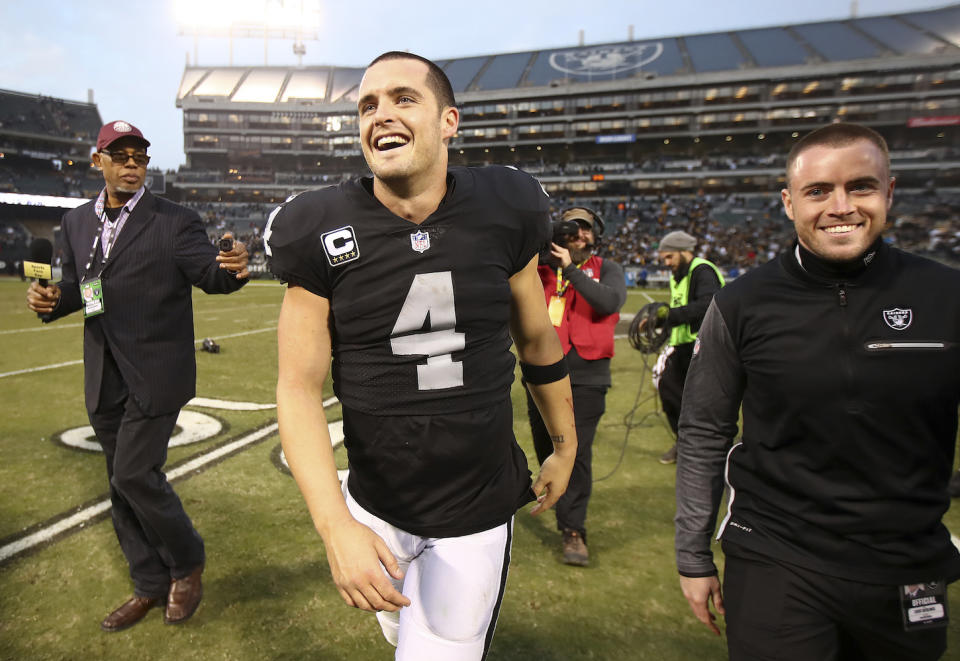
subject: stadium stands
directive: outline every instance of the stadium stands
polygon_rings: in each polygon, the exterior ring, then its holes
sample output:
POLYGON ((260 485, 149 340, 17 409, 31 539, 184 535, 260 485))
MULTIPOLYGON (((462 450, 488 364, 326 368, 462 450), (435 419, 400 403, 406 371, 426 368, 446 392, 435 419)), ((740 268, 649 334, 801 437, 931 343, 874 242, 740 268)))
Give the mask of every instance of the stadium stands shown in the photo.
MULTIPOLYGON (((899 151, 914 154, 894 161, 903 188, 960 188, 960 138, 952 128, 960 122, 960 4, 932 11, 547 50, 472 56, 438 61, 450 78, 462 108, 461 130, 452 142, 454 163, 513 163, 540 174, 551 195, 621 197, 643 195, 746 192, 767 192, 778 189, 782 156, 799 134, 829 121, 844 119, 872 125, 899 151)), ((307 185, 336 182, 341 176, 365 171, 356 135, 355 103, 361 68, 321 67, 186 67, 176 101, 184 114, 184 140, 190 172, 216 173, 204 182, 183 174, 184 197, 208 200, 280 200, 307 185)))
MULTIPOLYGON (((728 268, 745 268, 762 261, 791 234, 778 202, 785 154, 798 135, 826 122, 845 119, 871 125, 887 137, 898 182, 894 239, 918 251, 960 263, 955 210, 960 197, 960 3, 932 11, 567 48, 472 56, 438 61, 452 80, 461 106, 461 129, 451 144, 453 164, 513 163, 538 177, 553 197, 556 210, 570 203, 591 204, 604 211, 609 223, 604 250, 638 269, 655 263, 655 240, 671 228, 683 227, 705 238, 704 255, 728 268)), ((184 115, 185 166, 175 173, 150 172, 153 190, 195 207, 205 219, 211 236, 229 229, 257 250, 269 210, 294 192, 335 183, 367 171, 357 141, 356 92, 363 69, 356 67, 186 67, 176 99, 184 115)), ((101 119, 95 105, 0 90, 0 191, 92 198, 103 184, 88 160, 101 119)), ((0 221, 30 236, 8 205, 0 205, 0 221)))
MULTIPOLYGON (((652 272, 657 271, 657 243, 664 234, 675 229, 682 229, 700 238, 698 254, 726 269, 728 274, 741 272, 769 260, 793 240, 793 226, 782 213, 779 195, 737 195, 721 196, 703 195, 632 199, 625 203, 595 200, 589 202, 603 213, 610 226, 603 239, 601 254, 612 257, 635 272, 645 268, 652 272)), ((960 223, 956 216, 956 209, 960 208, 960 194, 942 195, 921 193, 897 195, 891 214, 892 227, 886 234, 887 240, 900 248, 946 262, 960 265, 960 223)))
POLYGON ((90 156, 101 121, 96 105, 10 91, 0 90, 0 191, 67 196, 84 196, 89 191, 96 188, 96 178, 89 176, 90 156))

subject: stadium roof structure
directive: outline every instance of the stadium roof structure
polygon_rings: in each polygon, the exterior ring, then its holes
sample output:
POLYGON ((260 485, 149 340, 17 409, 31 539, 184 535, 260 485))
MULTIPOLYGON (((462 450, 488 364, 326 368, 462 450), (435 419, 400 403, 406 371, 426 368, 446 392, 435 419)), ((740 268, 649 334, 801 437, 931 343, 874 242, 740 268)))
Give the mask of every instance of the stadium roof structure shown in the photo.
MULTIPOLYGON (((451 80, 460 110, 460 126, 450 143, 451 165, 514 164, 539 177, 551 195, 623 197, 661 192, 768 192, 782 187, 783 157, 800 134, 829 122, 848 121, 872 126, 888 139, 901 185, 909 188, 960 186, 960 64, 960 3, 935 10, 585 46, 471 56, 437 61, 451 80)), ((184 114, 184 145, 187 161, 174 186, 197 200, 281 200, 293 192, 367 172, 359 141, 356 99, 364 68, 337 66, 275 67, 186 67, 176 99, 184 114)))
MULTIPOLYGON (((728 80, 733 72, 750 78, 775 69, 778 76, 790 75, 783 68, 830 70, 831 66, 871 61, 880 66, 912 67, 919 61, 960 59, 960 3, 939 9, 879 16, 583 46, 436 60, 447 74, 460 101, 497 90, 530 90, 608 81, 636 82, 638 87, 672 85, 691 75, 699 80, 716 73, 728 80)), ((363 67, 309 66, 305 67, 189 67, 185 70, 177 96, 178 107, 193 108, 215 102, 241 104, 252 109, 256 104, 326 106, 355 103, 363 67)))

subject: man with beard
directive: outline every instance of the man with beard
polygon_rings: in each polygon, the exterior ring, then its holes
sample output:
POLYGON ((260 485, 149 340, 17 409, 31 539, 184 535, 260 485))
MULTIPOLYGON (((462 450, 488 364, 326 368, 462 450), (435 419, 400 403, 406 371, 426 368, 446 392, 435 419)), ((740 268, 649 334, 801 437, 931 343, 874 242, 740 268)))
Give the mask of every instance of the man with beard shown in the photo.
MULTIPOLYGON (((698 330, 713 296, 724 284, 723 276, 714 264, 693 254, 697 240, 688 233, 679 230, 668 233, 661 241, 658 248, 661 261, 671 269, 670 288, 670 306, 665 322, 670 330, 668 345, 658 360, 659 372, 658 388, 664 412, 675 437, 678 430, 678 423, 685 380, 698 330)), ((660 463, 671 464, 676 463, 677 449, 675 444, 659 458, 660 463)))
MULTIPOLYGON (((586 566, 589 560, 585 523, 592 482, 591 447, 598 423, 605 410, 605 394, 611 383, 610 360, 614 353, 614 329, 619 318, 619 311, 627 298, 623 269, 616 262, 593 255, 597 236, 603 232, 602 219, 592 209, 574 206, 562 215, 562 221, 575 221, 579 227, 578 233, 569 237, 565 246, 552 242, 549 263, 540 263, 538 270, 551 318, 564 350, 571 380, 578 444, 575 464, 567 490, 555 506, 557 527, 560 531, 563 562, 569 565, 586 566)), ((528 411, 535 448, 539 460, 542 464, 552 452, 552 441, 533 399, 528 392, 528 411)))

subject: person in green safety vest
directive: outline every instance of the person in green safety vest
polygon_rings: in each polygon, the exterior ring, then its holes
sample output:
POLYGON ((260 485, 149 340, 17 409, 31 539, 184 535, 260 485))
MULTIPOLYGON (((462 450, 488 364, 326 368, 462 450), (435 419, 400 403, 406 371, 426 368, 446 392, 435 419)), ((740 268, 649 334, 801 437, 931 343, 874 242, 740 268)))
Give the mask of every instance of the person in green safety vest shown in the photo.
MULTIPOLYGON (((677 433, 684 384, 698 330, 713 296, 725 283, 719 268, 707 260, 694 256, 697 239, 685 231, 671 231, 661 241, 658 248, 660 260, 672 270, 670 281, 670 306, 665 322, 670 330, 669 342, 658 360, 655 376, 658 372, 657 385, 664 412, 675 437, 677 433)), ((676 446, 675 444, 658 459, 663 465, 676 463, 676 446)))

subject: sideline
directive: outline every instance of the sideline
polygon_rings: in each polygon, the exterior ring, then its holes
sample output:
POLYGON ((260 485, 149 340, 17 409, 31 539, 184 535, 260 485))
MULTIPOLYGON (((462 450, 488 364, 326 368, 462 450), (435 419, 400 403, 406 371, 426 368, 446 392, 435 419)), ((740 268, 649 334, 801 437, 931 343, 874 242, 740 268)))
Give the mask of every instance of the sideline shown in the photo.
MULTIPOLYGON (((15 557, 46 543, 53 542, 82 529, 94 520, 105 515, 112 508, 109 496, 73 512, 69 511, 52 518, 48 524, 41 523, 40 528, 0 546, 0 566, 15 557)), ((256 443, 274 434, 278 428, 278 423, 274 421, 240 438, 222 445, 185 461, 167 472, 168 481, 172 482, 191 473, 195 473, 256 443)), ((328 408, 339 401, 335 396, 323 401, 324 408, 328 408)), ((203 400, 195 405, 203 406, 212 400, 203 400)))
MULTIPOLYGON (((69 366, 77 365, 83 363, 82 359, 48 365, 0 373, 0 378, 4 378, 17 375, 37 372, 69 366)), ((264 328, 223 335, 212 336, 217 340, 226 339, 261 333, 276 330, 277 326, 273 325, 264 328)), ((196 339, 194 343, 198 346, 202 344, 203 339, 196 339)))
POLYGON ((45 324, 41 326, 20 328, 12 329, 0 330, 0 335, 29 332, 43 332, 61 329, 82 327, 84 323, 67 323, 63 324, 45 324))

